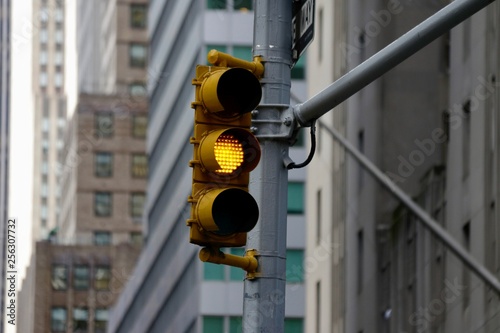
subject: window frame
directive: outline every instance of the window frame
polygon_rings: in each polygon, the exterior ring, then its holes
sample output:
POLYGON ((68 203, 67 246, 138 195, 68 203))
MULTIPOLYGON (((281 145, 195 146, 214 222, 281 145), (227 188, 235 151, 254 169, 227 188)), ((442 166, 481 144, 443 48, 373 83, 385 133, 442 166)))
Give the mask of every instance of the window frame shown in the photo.
POLYGON ((111 152, 104 152, 100 151, 102 152, 95 152, 94 155, 94 174, 96 177, 103 178, 109 178, 113 177, 113 153, 111 152), (104 158, 105 157, 109 158, 109 161, 105 162, 101 161, 99 161, 100 158, 104 158), (103 169, 108 172, 101 172, 103 169))
POLYGON ((148 176, 149 171, 148 158, 146 154, 142 153, 133 153, 131 159, 131 174, 133 178, 147 178, 148 176), (145 164, 143 163, 136 163, 136 158, 144 158, 145 164), (143 169, 142 171, 141 173, 141 169, 143 169), (139 172, 136 171, 139 170, 139 172))
POLYGON ((145 68, 147 64, 148 53, 148 49, 146 44, 134 42, 129 44, 129 66, 133 68, 145 68), (139 57, 135 54, 134 53, 134 49, 139 51, 139 47, 144 53, 143 56, 139 57))
POLYGON ((51 285, 53 290, 60 291, 66 291, 68 288, 68 269, 67 265, 63 264, 54 264, 52 265, 51 276, 51 285), (55 269, 58 268, 63 268, 64 270, 64 276, 63 280, 64 282, 64 286, 60 288, 56 288, 54 285, 55 269))
POLYGON ((111 267, 108 265, 99 265, 95 267, 94 278, 94 286, 95 290, 100 291, 105 291, 110 290, 111 278, 112 280, 111 267), (105 283, 106 279, 98 280, 98 274, 100 270, 104 270, 107 271, 108 276, 107 283, 106 281, 105 283), (107 286, 99 286, 99 283, 103 280, 106 285, 107 286))
POLYGON ((64 307, 58 306, 56 306, 51 308, 51 314, 50 312, 51 322, 51 331, 55 333, 64 332, 66 332, 67 322, 68 318, 67 317, 67 309, 64 307), (54 314, 56 310, 61 310, 64 315, 62 316, 65 317, 61 320, 57 319, 54 319, 54 314), (61 323, 62 324, 56 326, 60 321, 61 323))
POLYGON ((113 203, 113 197, 112 192, 101 191, 97 191, 95 192, 94 193, 94 216, 99 217, 112 217, 113 207, 112 201, 113 203), (98 208, 99 203, 98 202, 98 197, 102 195, 106 195, 109 199, 108 209, 108 213, 98 213, 99 209, 98 208))
POLYGON ((99 112, 94 115, 94 136, 100 138, 109 138, 113 137, 114 133, 114 114, 111 112, 99 112), (105 122, 107 117, 109 120, 109 128, 105 128, 101 125, 106 125, 105 122))
MULTIPOLYGON (((147 133, 148 121, 148 116, 144 114, 134 114, 132 118, 132 136, 135 138, 146 138, 147 133), (144 130, 141 130, 142 126, 144 126, 144 130), (141 123, 141 121, 144 121, 144 124, 141 123), (138 119, 142 119, 139 122, 138 119)), ((146 159, 147 161, 147 156, 146 159)))
POLYGON ((73 271, 73 289, 77 291, 82 291, 89 290, 90 288, 90 269, 89 265, 83 264, 81 265, 75 265, 73 271), (77 274, 77 269, 86 269, 86 279, 78 277, 77 274), (81 286, 77 286, 77 281, 79 282, 83 282, 87 285, 82 287, 81 286))
POLYGON ((143 4, 134 3, 130 4, 130 19, 129 24, 131 28, 138 29, 143 29, 147 27, 147 11, 148 9, 146 4, 143 4), (142 20, 136 20, 135 18, 134 11, 138 9, 138 13, 142 12, 143 18, 142 20))

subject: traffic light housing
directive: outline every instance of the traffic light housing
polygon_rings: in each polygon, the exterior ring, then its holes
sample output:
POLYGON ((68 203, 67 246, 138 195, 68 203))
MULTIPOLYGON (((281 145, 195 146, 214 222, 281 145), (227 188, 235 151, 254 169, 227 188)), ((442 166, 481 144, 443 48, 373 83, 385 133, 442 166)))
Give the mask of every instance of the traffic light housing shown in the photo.
POLYGON ((193 172, 192 193, 188 200, 191 204, 191 212, 187 224, 190 228, 190 243, 216 248, 223 247, 237 247, 246 245, 246 233, 254 227, 258 220, 259 210, 256 201, 248 192, 249 174, 258 164, 260 157, 260 146, 257 139, 250 131, 251 121, 251 111, 255 109, 260 101, 262 92, 259 80, 252 68, 263 68, 253 62, 247 62, 213 50, 208 55, 209 61, 220 66, 206 66, 198 65, 196 69, 196 78, 192 81, 195 88, 195 101, 191 104, 195 111, 194 120, 194 134, 190 141, 194 148, 193 158, 190 162, 193 172))

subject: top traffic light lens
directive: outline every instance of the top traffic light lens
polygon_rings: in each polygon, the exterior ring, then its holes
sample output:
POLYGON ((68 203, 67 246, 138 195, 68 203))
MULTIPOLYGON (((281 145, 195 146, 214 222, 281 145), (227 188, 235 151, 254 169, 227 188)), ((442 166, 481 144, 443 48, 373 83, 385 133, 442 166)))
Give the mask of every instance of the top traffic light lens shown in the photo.
POLYGON ((214 151, 215 157, 221 169, 215 170, 216 173, 223 174, 229 174, 233 173, 236 169, 240 167, 244 161, 244 152, 242 143, 234 135, 228 134, 223 134, 218 137, 214 145, 214 151))
POLYGON ((210 113, 213 113, 223 118, 229 118, 241 115, 249 112, 255 109, 260 102, 262 95, 262 91, 260 83, 256 76, 248 70, 240 68, 232 68, 225 70, 217 70, 211 73, 209 77, 204 81, 201 87, 201 99, 204 105, 210 113))

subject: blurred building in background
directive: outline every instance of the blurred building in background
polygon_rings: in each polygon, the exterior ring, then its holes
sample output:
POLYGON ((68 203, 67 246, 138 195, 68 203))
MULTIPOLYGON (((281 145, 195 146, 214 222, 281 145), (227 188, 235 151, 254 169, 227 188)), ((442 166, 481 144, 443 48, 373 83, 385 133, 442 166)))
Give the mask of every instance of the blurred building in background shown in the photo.
MULTIPOLYGON (((498 277, 500 269, 499 242, 500 218, 498 213, 500 144, 499 137, 499 33, 500 5, 493 3, 360 91, 330 113, 319 119, 317 153, 308 170, 307 208, 308 234, 306 257, 319 265, 308 270, 306 332, 497 332, 500 326, 498 297, 440 242, 432 236, 408 210, 345 152, 328 132, 333 127, 342 134, 415 200, 480 262, 498 277)), ((319 79, 308 81, 311 96, 360 63, 444 6, 448 1, 318 1, 316 5, 316 38, 309 51, 308 74, 319 79)))
POLYGON ((4 317, 5 275, 5 264, 6 232, 8 203, 9 181, 8 183, 9 167, 9 163, 8 159, 9 153, 9 124, 10 102, 10 70, 11 66, 10 55, 11 14, 10 0, 0 0, 0 227, 0 277, 2 282, 0 284, 0 332, 4 331, 4 317))
MULTIPOLYGON (((151 44, 148 91, 151 105, 148 130, 147 149, 150 165, 146 204, 147 234, 145 246, 134 275, 113 310, 110 319, 110 332, 241 332, 244 271, 238 268, 201 262, 198 258, 199 247, 189 243, 189 228, 185 225, 189 215, 188 196, 191 192, 191 181, 192 169, 187 165, 193 154, 193 147, 189 143, 193 128, 194 110, 189 107, 194 98, 194 86, 190 83, 194 77, 196 64, 207 64, 206 56, 209 49, 216 49, 246 60, 252 60, 253 26, 253 1, 219 1, 203 0, 179 1, 153 1, 149 9, 149 36, 151 44)), ((287 332, 303 332, 304 300, 304 275, 303 268, 305 237, 305 169, 290 171, 289 183, 288 226, 286 326, 287 332)), ((306 98, 304 58, 292 70, 292 104, 306 98)), ((307 152, 302 138, 291 149, 291 156, 294 161, 300 162, 306 159, 307 152)), ((230 253, 243 254, 243 248, 233 248, 230 253)))
POLYGON ((148 167, 145 149, 148 104, 145 95, 148 40, 146 30, 147 1, 113 1, 90 1, 34 1, 34 20, 40 24, 40 30, 35 39, 34 70, 35 93, 38 97, 35 126, 40 135, 35 139, 35 145, 42 145, 40 150, 35 149, 35 174, 40 173, 38 191, 35 187, 35 199, 41 208, 34 211, 34 228, 41 226, 33 239, 40 240, 35 249, 44 253, 34 253, 20 293, 20 298, 23 332, 36 332, 43 326, 48 331, 75 331, 104 332, 107 324, 108 310, 116 299, 141 250, 145 193, 148 167), (54 214, 50 215, 57 222, 44 222, 45 204, 54 206, 54 214), (107 276, 109 286, 101 286, 97 280, 100 275, 107 276), (50 282, 63 279, 67 282, 64 288, 59 288, 50 282), (48 200, 49 192, 55 199, 48 200), (85 286, 75 284, 76 279, 85 286))

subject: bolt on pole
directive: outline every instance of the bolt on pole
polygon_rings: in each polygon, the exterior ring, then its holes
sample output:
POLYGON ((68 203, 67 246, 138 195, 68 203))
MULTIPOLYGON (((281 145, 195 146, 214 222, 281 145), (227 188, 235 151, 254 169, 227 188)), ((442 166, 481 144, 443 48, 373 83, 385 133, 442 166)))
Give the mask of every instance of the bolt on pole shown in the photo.
POLYGON ((258 271, 258 278, 252 280, 246 279, 244 283, 243 326, 243 333, 284 333, 284 327, 286 274, 285 276, 286 245, 287 193, 288 172, 283 163, 283 157, 288 156, 289 144, 286 139, 289 133, 283 133, 282 116, 289 109, 290 95, 290 78, 292 39, 292 0, 255 0, 254 36, 253 56, 261 56, 265 68, 262 83, 262 96, 261 104, 253 114, 253 129, 261 144, 261 160, 258 167, 252 172, 250 182, 250 191, 257 201, 260 209, 260 217, 256 227, 248 234, 247 249, 258 249, 258 271))

